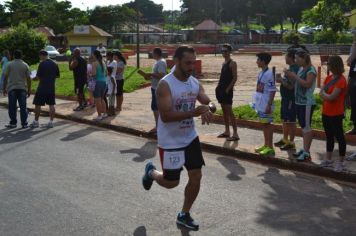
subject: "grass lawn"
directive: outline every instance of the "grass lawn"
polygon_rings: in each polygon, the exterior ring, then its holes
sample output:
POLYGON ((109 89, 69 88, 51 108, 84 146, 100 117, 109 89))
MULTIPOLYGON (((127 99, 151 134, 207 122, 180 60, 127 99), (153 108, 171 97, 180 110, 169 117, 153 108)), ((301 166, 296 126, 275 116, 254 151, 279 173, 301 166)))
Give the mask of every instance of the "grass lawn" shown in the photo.
MULTIPOLYGON (((56 80, 56 95, 71 96, 75 96, 74 87, 73 72, 69 70, 67 63, 58 63, 60 71, 60 78, 56 80)), ((124 89, 125 92, 132 92, 136 90, 141 86, 150 82, 143 79, 136 71, 136 67, 127 66, 125 70, 124 76, 125 80, 124 89)), ((38 85, 38 81, 33 81, 32 86, 32 91, 35 92, 38 85)), ((142 70, 146 72, 150 72, 152 68, 142 68, 142 70)), ((37 70, 38 65, 31 66, 31 70, 37 70)))
MULTIPOLYGON (((233 108, 233 111, 235 115, 235 117, 240 119, 257 121, 258 119, 256 112, 249 106, 251 105, 242 105, 244 106, 240 106, 233 108)), ((322 104, 321 100, 317 95, 316 97, 317 105, 313 115, 312 122, 312 128, 316 129, 323 130, 322 122, 321 115, 322 117, 321 108, 321 104, 322 104)), ((280 113, 281 101, 276 99, 275 104, 275 109, 273 114, 274 118, 274 123, 277 124, 281 124, 280 113)), ((352 127, 352 123, 349 119, 351 110, 350 112, 349 108, 346 113, 346 117, 344 120, 344 130, 345 132, 351 129, 352 127)), ((217 115, 222 115, 222 111, 221 109, 217 111, 217 115)))

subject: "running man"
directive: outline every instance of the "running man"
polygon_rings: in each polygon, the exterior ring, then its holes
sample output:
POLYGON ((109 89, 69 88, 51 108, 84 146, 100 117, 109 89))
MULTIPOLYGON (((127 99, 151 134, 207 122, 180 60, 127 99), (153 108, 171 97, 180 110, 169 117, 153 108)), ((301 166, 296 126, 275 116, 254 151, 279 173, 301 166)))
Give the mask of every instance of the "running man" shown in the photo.
POLYGON ((216 109, 200 84, 197 79, 192 76, 196 60, 195 51, 192 47, 186 46, 180 46, 175 53, 175 60, 176 68, 174 72, 167 75, 160 82, 157 89, 157 95, 159 116, 157 132, 159 152, 163 173, 156 170, 156 168, 151 162, 147 163, 142 181, 143 185, 146 190, 150 189, 154 181, 161 186, 168 189, 178 186, 180 178, 180 174, 184 165, 188 172, 189 180, 185 189, 183 208, 177 217, 177 223, 193 230, 198 230, 199 226, 190 215, 191 208, 199 193, 202 174, 201 167, 205 165, 201 150, 199 138, 195 129, 194 117, 201 116, 203 124, 205 123, 209 124, 212 115, 211 111, 216 109), (202 105, 195 107, 197 99, 202 105))

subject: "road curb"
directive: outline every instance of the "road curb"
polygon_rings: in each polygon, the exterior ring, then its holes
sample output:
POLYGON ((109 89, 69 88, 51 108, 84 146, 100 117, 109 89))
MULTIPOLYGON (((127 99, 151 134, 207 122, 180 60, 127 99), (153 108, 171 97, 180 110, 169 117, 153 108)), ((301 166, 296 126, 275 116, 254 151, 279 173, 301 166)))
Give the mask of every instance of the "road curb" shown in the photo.
MULTIPOLYGON (((215 145, 205 142, 201 142, 201 146, 203 150, 220 155, 226 155, 231 156, 237 159, 280 168, 286 170, 303 172, 309 174, 321 177, 329 178, 334 180, 346 182, 356 183, 356 174, 348 172, 344 172, 340 173, 333 171, 332 169, 322 168, 315 164, 305 163, 300 163, 293 160, 271 157, 262 157, 257 154, 242 150, 237 150, 229 149, 215 145)), ((56 113, 55 117, 58 118, 72 121, 84 124, 97 126, 98 127, 109 129, 115 131, 146 138, 155 139, 157 138, 155 136, 145 131, 133 128, 117 125, 102 123, 86 119, 79 118, 77 117, 64 115, 56 113)), ((9 106, 5 103, 0 103, 0 106, 6 107, 9 106)), ((41 111, 42 114, 49 115, 49 112, 45 111, 41 111)), ((27 109, 32 112, 35 110, 32 108, 27 109)))
MULTIPOLYGON (((262 130, 263 128, 263 123, 257 121, 240 119, 236 118, 236 123, 241 127, 248 128, 256 130, 262 130)), ((312 138, 325 141, 326 140, 326 136, 324 131, 323 130, 313 129, 313 133, 314 137, 312 138)), ((351 144, 356 145, 356 137, 355 135, 351 135, 345 134, 345 138, 348 144, 351 144)), ((223 116, 218 115, 214 115, 213 118, 212 123, 224 125, 224 123, 223 116)), ((274 130, 274 132, 278 133, 283 134, 283 128, 281 124, 271 124, 274 130)), ((296 136, 301 137, 302 137, 302 129, 299 127, 297 127, 296 134, 296 136)))

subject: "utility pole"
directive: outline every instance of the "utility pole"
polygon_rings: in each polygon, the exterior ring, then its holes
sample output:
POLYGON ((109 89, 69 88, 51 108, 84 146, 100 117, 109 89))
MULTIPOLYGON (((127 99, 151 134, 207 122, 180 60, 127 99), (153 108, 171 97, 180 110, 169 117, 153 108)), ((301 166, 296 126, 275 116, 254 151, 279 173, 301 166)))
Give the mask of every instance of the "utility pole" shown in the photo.
POLYGON ((137 60, 137 67, 139 70, 140 66, 140 31, 139 27, 140 23, 140 15, 139 11, 138 2, 139 1, 135 0, 136 12, 137 16, 136 35, 136 50, 137 54, 136 52, 137 60))

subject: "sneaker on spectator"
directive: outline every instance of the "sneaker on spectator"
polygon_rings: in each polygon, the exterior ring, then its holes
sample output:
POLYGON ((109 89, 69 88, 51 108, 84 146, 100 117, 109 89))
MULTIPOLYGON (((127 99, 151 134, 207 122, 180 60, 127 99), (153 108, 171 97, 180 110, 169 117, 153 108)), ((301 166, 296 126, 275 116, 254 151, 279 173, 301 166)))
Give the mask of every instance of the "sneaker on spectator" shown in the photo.
POLYGON ((39 122, 35 120, 30 124, 30 128, 38 128, 39 126, 39 122))
POLYGON ((289 142, 284 145, 280 147, 280 149, 285 151, 290 150, 295 150, 296 148, 295 143, 293 142, 289 142))
POLYGON ((54 127, 53 122, 54 121, 49 121, 47 125, 47 128, 53 128, 54 127))
POLYGON ((333 161, 331 160, 324 160, 320 163, 320 167, 327 168, 328 167, 332 167, 333 161))
POLYGON ((352 154, 345 159, 348 161, 355 161, 356 159, 356 152, 352 154))
POLYGON ((105 113, 102 115, 102 119, 104 119, 108 117, 108 115, 109 114, 105 113))
POLYGON ((104 118, 103 117, 101 114, 100 116, 98 116, 95 118, 92 119, 95 121, 100 121, 104 118))
POLYGON ((298 157, 305 151, 302 149, 301 148, 298 152, 294 153, 293 154, 294 157, 298 157))
POLYGON ((258 153, 259 153, 266 148, 268 147, 264 145, 263 146, 255 148, 255 152, 258 153))
POLYGON ((289 142, 287 140, 283 139, 281 139, 281 140, 273 144, 275 145, 273 146, 280 147, 285 145, 289 142))
POLYGON ((261 152, 260 150, 259 154, 265 156, 275 155, 275 150, 273 148, 268 147, 264 148, 261 152))
POLYGON ((337 172, 341 172, 346 170, 346 169, 343 162, 337 161, 335 164, 334 171, 337 172))
POLYGON ((18 126, 14 124, 8 124, 4 126, 7 128, 11 128, 9 129, 15 128, 18 126))
POLYGON ((297 157, 297 161, 300 162, 307 162, 311 161, 311 157, 309 152, 304 151, 297 157))

